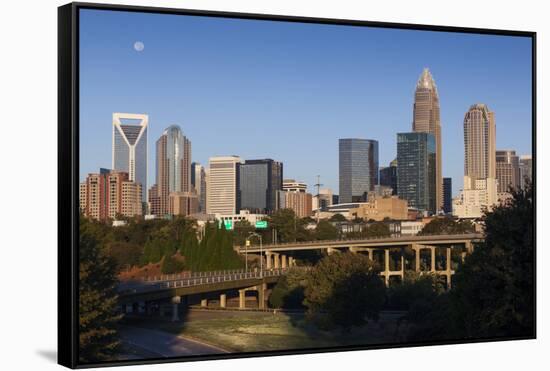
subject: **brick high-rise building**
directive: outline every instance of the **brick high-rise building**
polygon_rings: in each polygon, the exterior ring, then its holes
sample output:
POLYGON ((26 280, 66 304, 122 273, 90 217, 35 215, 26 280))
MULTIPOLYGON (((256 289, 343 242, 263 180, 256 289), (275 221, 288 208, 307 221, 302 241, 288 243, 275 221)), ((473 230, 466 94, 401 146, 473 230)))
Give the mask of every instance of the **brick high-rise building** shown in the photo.
POLYGON ((298 218, 308 217, 312 215, 312 195, 306 191, 308 186, 302 182, 298 182, 292 179, 285 179, 283 182, 283 190, 278 192, 278 197, 279 209, 292 209, 298 218))
POLYGON ((128 217, 138 216, 142 215, 142 189, 141 184, 129 180, 129 174, 124 172, 101 169, 100 173, 89 174, 85 182, 80 184, 80 197, 81 209, 84 215, 97 220, 104 221, 111 219, 115 220, 120 215, 128 217))
POLYGON ((193 192, 172 192, 169 196, 169 215, 179 215, 186 216, 197 213, 199 210, 199 203, 197 195, 193 192))

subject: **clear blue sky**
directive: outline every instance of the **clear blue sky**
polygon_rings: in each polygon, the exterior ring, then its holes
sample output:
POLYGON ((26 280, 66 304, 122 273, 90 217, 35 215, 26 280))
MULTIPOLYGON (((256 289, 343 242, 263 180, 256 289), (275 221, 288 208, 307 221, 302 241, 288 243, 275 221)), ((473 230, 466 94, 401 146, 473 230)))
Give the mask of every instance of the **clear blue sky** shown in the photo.
POLYGON ((321 182, 338 193, 338 138, 355 137, 379 140, 380 166, 386 166, 396 156, 396 133, 411 131, 414 88, 423 67, 430 68, 440 92, 443 160, 443 175, 453 177, 453 194, 462 188, 463 164, 463 118, 471 103, 485 103, 496 113, 497 149, 515 149, 520 154, 531 154, 531 44, 529 38, 308 24, 91 10, 82 10, 80 36, 80 177, 111 165, 112 112, 145 113, 149 115, 149 186, 154 183, 155 142, 166 127, 177 123, 192 143, 192 160, 206 165, 210 156, 236 154, 245 159, 270 158, 284 162, 284 178, 295 178, 314 185, 317 174, 321 175, 321 182), (133 48, 136 41, 142 41, 146 48, 138 52, 133 48))

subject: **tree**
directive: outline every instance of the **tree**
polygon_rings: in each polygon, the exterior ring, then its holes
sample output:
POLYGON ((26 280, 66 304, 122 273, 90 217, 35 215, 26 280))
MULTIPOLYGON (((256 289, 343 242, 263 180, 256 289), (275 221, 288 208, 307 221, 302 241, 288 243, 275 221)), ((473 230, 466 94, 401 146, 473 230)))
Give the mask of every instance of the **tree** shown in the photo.
POLYGON ((121 241, 115 241, 107 243, 107 252, 109 256, 113 258, 117 265, 117 271, 121 271, 125 268, 129 268, 133 266, 139 265, 141 257, 143 254, 143 248, 138 245, 132 243, 121 241))
POLYGON ((391 236, 391 234, 388 225, 384 223, 380 222, 374 222, 369 225, 364 232, 364 236, 368 238, 383 237, 387 237, 391 236))
POLYGON ((378 274, 372 261, 362 254, 339 253, 325 257, 307 275, 304 304, 309 308, 307 313, 310 320, 318 321, 321 326, 329 327, 338 327, 347 332, 351 327, 365 324, 368 319, 377 319, 385 299, 385 286, 378 274))
POLYGON ((475 231, 473 224, 469 221, 465 220, 455 220, 450 217, 439 217, 432 220, 427 224, 423 228, 418 234, 419 235, 447 234, 458 234, 471 233, 475 231))
POLYGON ((330 217, 329 221, 334 222, 345 222, 347 220, 342 214, 336 213, 330 217))
POLYGON ((505 205, 498 206, 484 215, 485 233, 485 240, 475 246, 474 250, 459 267, 453 278, 453 287, 447 294, 439 295, 434 302, 423 306, 412 306, 408 319, 414 324, 408 340, 473 339, 503 337, 525 337, 534 335, 534 273, 533 260, 534 256, 533 233, 533 191, 530 184, 523 190, 514 190, 510 201, 505 205))
POLYGON ((281 209, 274 212, 270 217, 268 223, 271 227, 270 231, 274 229, 276 230, 279 242, 284 242, 305 241, 310 239, 309 233, 305 230, 305 226, 307 223, 304 219, 298 218, 292 209, 281 209))
POLYGON ((116 313, 117 297, 115 285, 117 284, 116 273, 116 262, 106 254, 95 235, 97 228, 96 223, 81 217, 80 222, 79 257, 79 357, 81 362, 94 362, 112 360, 119 346, 119 342, 116 329, 116 325, 122 316, 116 313))
POLYGON ((407 271, 402 283, 390 286, 388 290, 388 301, 387 306, 394 310, 410 310, 411 308, 419 303, 432 303, 438 295, 444 292, 444 288, 433 274, 426 274, 420 275, 419 273, 412 271, 407 271))
POLYGON ((466 337, 528 336, 534 334, 534 284, 533 197, 533 190, 530 183, 525 190, 513 190, 511 199, 508 204, 496 207, 484 216, 485 232, 485 241, 475 247, 474 252, 466 258, 465 262, 459 269, 454 278, 454 287, 451 297, 454 317, 466 337))
POLYGON ((233 240, 236 246, 244 246, 247 239, 250 233, 255 231, 255 227, 251 223, 246 220, 237 221, 234 225, 233 232, 233 240))
POLYGON ((184 268, 184 264, 178 259, 177 259, 173 256, 168 255, 163 258, 163 259, 161 267, 161 270, 163 274, 169 274, 180 273, 184 268))
POLYGON ((320 220, 318 224, 317 225, 315 232, 315 239, 320 240, 334 240, 338 238, 339 234, 338 229, 334 226, 328 221, 326 220, 320 220))
POLYGON ((275 308, 294 309, 300 309, 304 308, 303 302, 305 297, 304 293, 307 271, 299 269, 291 269, 288 273, 280 278, 274 288, 269 298, 270 305, 275 308))

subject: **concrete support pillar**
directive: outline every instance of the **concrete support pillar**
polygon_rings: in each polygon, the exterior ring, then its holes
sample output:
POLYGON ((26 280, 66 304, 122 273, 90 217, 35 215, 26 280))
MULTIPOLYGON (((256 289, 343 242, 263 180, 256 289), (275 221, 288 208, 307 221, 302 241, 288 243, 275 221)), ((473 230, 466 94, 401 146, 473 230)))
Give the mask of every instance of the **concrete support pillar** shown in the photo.
POLYGON ((205 308, 208 307, 208 300, 206 299, 201 299, 201 307, 205 308))
POLYGON ((402 279, 404 278, 405 266, 405 259, 404 254, 402 249, 401 254, 401 270, 401 275, 402 279))
POLYGON ((267 269, 271 269, 272 267, 272 261, 271 257, 272 253, 270 252, 266 252, 266 267, 267 269))
POLYGON ((328 255, 332 255, 334 253, 340 253, 341 251, 335 248, 329 247, 327 249, 327 253, 328 255))
POLYGON ((273 253, 274 263, 274 268, 276 269, 280 268, 280 255, 277 253, 273 253))
POLYGON ((239 309, 245 309, 246 307, 246 292, 244 289, 240 289, 239 292, 239 309))
POLYGON ((281 268, 286 269, 287 267, 287 256, 285 255, 281 255, 281 268))
POLYGON ((452 267, 452 251, 452 247, 447 247, 446 254, 446 266, 447 286, 447 290, 451 289, 451 285, 452 267))
POLYGON ((389 286, 389 273, 390 269, 389 264, 389 259, 390 255, 389 253, 389 249, 385 249, 384 252, 385 253, 384 260, 384 270, 385 282, 386 286, 389 286))
POLYGON ((226 294, 220 294, 220 308, 226 308, 226 294))
POLYGON ((373 261, 373 249, 369 248, 367 249, 368 257, 371 261, 373 261))
POLYGON ((295 265, 295 261, 293 257, 288 257, 288 265, 289 267, 293 267, 295 265))
POLYGON ((180 296, 176 296, 172 298, 172 306, 173 304, 172 313, 172 322, 180 321, 179 320, 179 305, 181 301, 181 297, 180 296))
POLYGON ((266 305, 266 294, 267 286, 265 283, 257 286, 256 288, 258 292, 258 308, 261 309, 265 309, 266 305))
POLYGON ((473 251, 473 245, 471 241, 466 241, 465 243, 465 247, 468 254, 471 254, 473 251))
POLYGON ((416 272, 420 272, 420 245, 416 244, 412 244, 411 248, 412 248, 415 253, 415 270, 416 272))
POLYGON ((436 248, 433 246, 430 247, 431 255, 431 272, 435 272, 436 270, 436 254, 435 256, 436 248))

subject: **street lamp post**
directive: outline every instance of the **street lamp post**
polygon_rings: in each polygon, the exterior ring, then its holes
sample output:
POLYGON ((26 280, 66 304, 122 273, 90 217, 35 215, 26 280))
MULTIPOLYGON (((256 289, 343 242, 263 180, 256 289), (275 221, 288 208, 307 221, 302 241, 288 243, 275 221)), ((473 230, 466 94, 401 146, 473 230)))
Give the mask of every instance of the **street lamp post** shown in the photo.
MULTIPOLYGON (((260 278, 263 278, 263 255, 262 240, 262 236, 259 234, 254 232, 250 232, 249 235, 250 236, 254 236, 258 238, 260 243, 260 278)), ((245 252, 246 254, 246 249, 245 252)))
POLYGON ((248 264, 247 251, 248 247, 250 244, 250 240, 248 239, 246 239, 245 244, 245 273, 248 273, 248 264))

